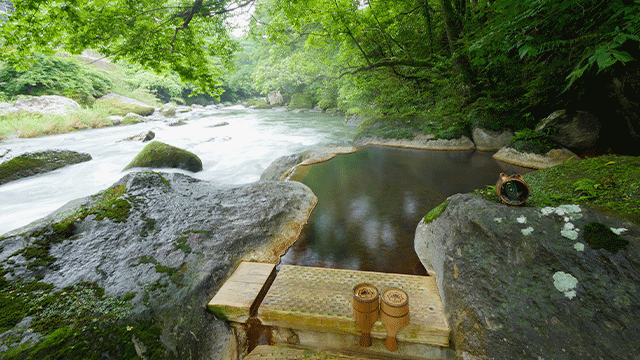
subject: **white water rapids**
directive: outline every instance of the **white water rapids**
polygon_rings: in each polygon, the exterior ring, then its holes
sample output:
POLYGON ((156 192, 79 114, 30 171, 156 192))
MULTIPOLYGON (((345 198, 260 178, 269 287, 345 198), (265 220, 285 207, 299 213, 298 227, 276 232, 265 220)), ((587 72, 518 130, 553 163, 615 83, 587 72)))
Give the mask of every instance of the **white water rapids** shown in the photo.
POLYGON ((193 152, 203 161, 203 171, 196 173, 172 169, 157 169, 157 171, 179 171, 196 178, 222 185, 247 183, 257 181, 262 173, 275 159, 319 146, 335 144, 340 145, 350 144, 356 128, 345 125, 343 117, 317 113, 293 113, 277 109, 269 110, 253 110, 238 106, 218 109, 199 109, 178 116, 186 121, 186 125, 171 127, 165 121, 153 121, 137 124, 82 131, 33 139, 12 139, 0 141, 0 155, 10 150, 8 157, 23 153, 54 149, 71 150, 90 154, 94 158, 90 161, 65 167, 48 173, 30 177, 0 185, 0 235, 20 227, 49 214, 71 200, 95 194, 109 187, 127 173, 122 170, 147 143, 121 140, 150 130, 154 132, 156 140, 193 152), (226 126, 214 126, 227 121, 226 126))

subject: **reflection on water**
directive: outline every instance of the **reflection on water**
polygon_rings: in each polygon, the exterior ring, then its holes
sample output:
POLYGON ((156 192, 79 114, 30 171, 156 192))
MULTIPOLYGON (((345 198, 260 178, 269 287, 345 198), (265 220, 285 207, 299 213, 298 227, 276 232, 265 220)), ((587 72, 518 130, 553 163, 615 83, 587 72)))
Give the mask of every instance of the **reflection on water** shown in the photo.
POLYGON ((338 156, 330 161, 311 166, 301 182, 310 187, 319 199, 318 203, 298 240, 282 258, 282 264, 314 266, 408 274, 426 274, 413 248, 415 230, 421 218, 450 195, 467 192, 496 183, 499 173, 504 170, 492 157, 492 153, 471 151, 438 151, 416 150, 382 147, 368 147, 351 154, 338 156))

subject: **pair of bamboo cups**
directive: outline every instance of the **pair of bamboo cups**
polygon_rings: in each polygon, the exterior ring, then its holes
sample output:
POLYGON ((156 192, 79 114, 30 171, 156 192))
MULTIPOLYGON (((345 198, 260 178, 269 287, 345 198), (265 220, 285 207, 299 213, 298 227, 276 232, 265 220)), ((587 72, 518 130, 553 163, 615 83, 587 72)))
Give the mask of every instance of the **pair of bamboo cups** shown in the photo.
POLYGON ((381 297, 376 287, 370 284, 365 283, 356 285, 353 289, 353 299, 352 303, 353 311, 353 315, 361 331, 361 335, 359 345, 363 347, 368 347, 372 345, 371 336, 371 331, 375 322, 380 318, 387 331, 387 337, 384 343, 386 348, 391 351, 396 351, 398 347, 396 336, 399 330, 405 327, 409 324, 409 308, 408 295, 403 290, 396 288, 390 288, 384 291, 381 297))

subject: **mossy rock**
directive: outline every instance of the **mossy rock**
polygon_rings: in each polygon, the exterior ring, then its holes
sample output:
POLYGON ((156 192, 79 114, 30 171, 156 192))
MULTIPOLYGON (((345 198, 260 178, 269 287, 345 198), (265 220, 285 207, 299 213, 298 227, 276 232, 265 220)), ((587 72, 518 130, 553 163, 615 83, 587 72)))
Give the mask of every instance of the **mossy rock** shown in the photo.
POLYGON ((289 109, 312 109, 313 107, 313 102, 311 96, 302 94, 294 94, 291 99, 289 106, 289 109))
POLYGON ((269 109, 272 107, 263 99, 253 99, 247 103, 247 107, 249 107, 257 109, 269 109))
POLYGON ((146 146, 124 169, 125 170, 137 167, 162 168, 178 168, 194 172, 202 171, 202 163, 198 156, 188 151, 157 141, 153 141, 146 146))
POLYGON ((0 185, 8 182, 26 177, 48 172, 70 165, 91 160, 93 158, 88 154, 65 150, 51 150, 42 152, 26 153, 0 164, 0 185))

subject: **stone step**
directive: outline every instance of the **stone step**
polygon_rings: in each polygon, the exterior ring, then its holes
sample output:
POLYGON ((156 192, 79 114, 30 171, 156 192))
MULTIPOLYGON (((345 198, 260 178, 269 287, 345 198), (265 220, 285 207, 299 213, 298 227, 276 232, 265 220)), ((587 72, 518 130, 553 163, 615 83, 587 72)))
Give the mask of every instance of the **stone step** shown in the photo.
POLYGON ((241 323, 245 323, 249 318, 251 314, 255 314, 259 301, 264 295, 275 276, 275 264, 248 262, 241 262, 230 278, 224 284, 208 304, 208 309, 220 319, 241 323))
POLYGON ((449 330, 436 282, 435 277, 307 267, 283 265, 258 309, 258 318, 262 324, 275 328, 274 342, 294 345, 302 347, 336 350, 342 352, 386 357, 424 359, 437 359, 446 357, 446 348, 449 344, 449 330), (399 348, 396 352, 387 351, 382 343, 386 337, 386 330, 380 319, 375 323, 371 335, 374 345, 369 348, 363 348, 358 345, 360 331, 353 317, 351 303, 353 287, 361 283, 368 283, 377 287, 380 293, 391 287, 403 289, 409 296, 409 325, 397 333, 399 348))
POLYGON ((284 360, 336 360, 376 360, 373 358, 341 354, 337 353, 300 349, 291 348, 279 346, 267 346, 263 345, 255 348, 248 356, 243 359, 248 360, 284 360))

